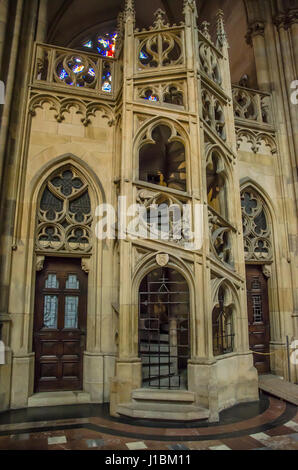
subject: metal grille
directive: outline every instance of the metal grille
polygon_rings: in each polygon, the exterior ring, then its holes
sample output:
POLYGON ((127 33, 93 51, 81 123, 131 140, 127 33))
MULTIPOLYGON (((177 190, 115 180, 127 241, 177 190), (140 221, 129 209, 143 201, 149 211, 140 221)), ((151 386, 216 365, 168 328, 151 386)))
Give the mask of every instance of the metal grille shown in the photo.
POLYGON ((263 320, 262 303, 262 299, 261 295, 252 295, 253 306, 253 310, 254 322, 262 322, 263 320))
POLYGON ((139 354, 142 360, 143 370, 143 386, 161 389, 172 389, 187 388, 187 362, 190 356, 189 339, 189 293, 186 281, 179 273, 170 269, 157 269, 148 275, 142 282, 139 294, 139 354))
POLYGON ((218 299, 218 307, 213 310, 213 316, 212 320, 213 324, 213 350, 214 356, 226 354, 233 352, 234 348, 234 336, 233 327, 232 312, 228 310, 226 311, 224 304, 224 291, 220 288, 218 299))

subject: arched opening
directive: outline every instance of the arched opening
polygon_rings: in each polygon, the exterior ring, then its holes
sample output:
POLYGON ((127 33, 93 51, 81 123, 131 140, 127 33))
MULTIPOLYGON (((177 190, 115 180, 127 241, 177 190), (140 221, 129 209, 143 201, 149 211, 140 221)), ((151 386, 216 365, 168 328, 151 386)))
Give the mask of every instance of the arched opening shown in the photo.
POLYGON ((213 352, 214 356, 218 356, 226 354, 233 352, 234 348, 234 337, 233 310, 233 306, 227 303, 227 299, 226 290, 224 286, 219 287, 217 303, 213 310, 212 315, 213 341, 213 352))
POLYGON ((228 220, 228 199, 227 182, 226 178, 225 169, 222 159, 217 152, 213 152, 208 160, 206 172, 207 174, 207 183, 208 205, 217 212, 217 214, 221 215, 224 219, 228 220))
POLYGON ((146 182, 182 191, 186 191, 186 171, 185 148, 182 142, 174 137, 171 128, 161 123, 153 129, 149 137, 152 142, 145 143, 141 148, 139 152, 139 179, 146 182))
POLYGON ((174 269, 166 268, 157 268, 144 277, 139 288, 139 354, 142 361, 143 387, 149 387, 161 389, 187 389, 187 363, 190 356, 190 320, 189 291, 187 283, 184 277, 174 269))
POLYGON ((272 237, 271 227, 269 222, 268 211, 265 202, 258 192, 252 186, 247 186, 241 193, 241 199, 245 256, 246 264, 246 278, 248 317, 249 340, 250 348, 253 352, 254 364, 259 373, 268 373, 270 370, 270 325, 268 291, 268 279, 266 275, 269 266, 273 260, 272 237))
POLYGON ((47 179, 42 188, 37 208, 37 216, 35 240, 35 252, 42 261, 36 278, 33 347, 35 354, 35 392, 83 390, 83 355, 86 348, 88 276, 81 268, 81 257, 92 254, 92 209, 88 182, 72 165, 68 164, 57 170, 47 179))

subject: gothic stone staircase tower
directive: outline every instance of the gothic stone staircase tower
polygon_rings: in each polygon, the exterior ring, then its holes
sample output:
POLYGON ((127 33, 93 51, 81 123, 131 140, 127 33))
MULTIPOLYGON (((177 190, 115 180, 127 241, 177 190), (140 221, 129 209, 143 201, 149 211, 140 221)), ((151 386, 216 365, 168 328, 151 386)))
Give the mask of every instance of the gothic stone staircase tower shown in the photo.
MULTIPOLYGON (((119 311, 119 349, 115 375, 111 384, 111 414, 147 418, 192 420, 201 419, 217 421, 221 410, 237 403, 258 400, 257 374, 254 367, 248 341, 245 284, 245 273, 236 141, 227 40, 221 11, 217 16, 217 35, 215 43, 211 39, 206 22, 198 31, 195 0, 184 0, 185 21, 178 26, 166 24, 164 12, 158 9, 153 27, 140 31, 135 29, 135 13, 132 0, 127 0, 123 20, 123 90, 118 109, 119 114, 118 127, 120 136, 117 145, 121 152, 117 164, 119 180, 118 195, 127 197, 127 206, 141 202, 145 206, 165 204, 187 205, 192 215, 192 225, 202 227, 202 243, 190 249, 182 235, 179 240, 171 233, 169 239, 137 237, 128 232, 119 242, 120 276, 119 311), (179 372, 172 361, 163 361, 156 352, 163 356, 170 347, 171 325, 167 331, 156 329, 153 349, 141 336, 141 318, 139 295, 143 281, 153 272, 174 273, 183 278, 188 287, 189 349, 182 382, 174 382, 167 387, 162 377, 178 376, 179 372)), ((158 307, 165 304, 156 300, 158 307)))

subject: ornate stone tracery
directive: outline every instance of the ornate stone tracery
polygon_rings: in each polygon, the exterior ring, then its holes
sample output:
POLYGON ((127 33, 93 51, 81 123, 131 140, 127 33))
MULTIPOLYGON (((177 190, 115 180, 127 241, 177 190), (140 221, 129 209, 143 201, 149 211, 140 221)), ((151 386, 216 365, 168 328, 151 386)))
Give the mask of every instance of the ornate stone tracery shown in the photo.
POLYGON ((218 57, 214 49, 209 44, 205 42, 201 42, 199 49, 199 55, 202 69, 205 74, 214 82, 221 87, 222 79, 218 57))
POLYGON ((226 141, 225 118, 224 113, 224 109, 222 105, 216 97, 205 89, 204 88, 202 92, 203 114, 203 118, 207 124, 211 127, 222 140, 226 141))
POLYGON ((271 229, 268 221, 267 210, 264 202, 260 195, 251 186, 243 190, 241 194, 241 199, 243 223, 244 247, 246 261, 271 261, 273 254, 272 250, 271 229))
POLYGON ((42 193, 38 209, 38 217, 36 233, 36 250, 43 252, 79 252, 86 253, 91 251, 92 246, 91 241, 92 237, 91 232, 91 228, 93 219, 91 211, 91 205, 87 182, 73 167, 69 165, 57 171, 48 179, 42 193))

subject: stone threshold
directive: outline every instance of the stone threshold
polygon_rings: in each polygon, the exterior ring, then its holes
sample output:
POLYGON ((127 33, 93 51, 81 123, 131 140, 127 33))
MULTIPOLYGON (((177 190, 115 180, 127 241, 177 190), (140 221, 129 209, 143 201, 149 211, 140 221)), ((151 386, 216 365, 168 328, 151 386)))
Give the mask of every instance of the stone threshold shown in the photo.
POLYGON ((59 392, 45 392, 37 393, 28 398, 28 407, 44 407, 51 406, 68 405, 83 404, 87 404, 91 403, 91 398, 89 393, 81 391, 63 391, 59 392))

